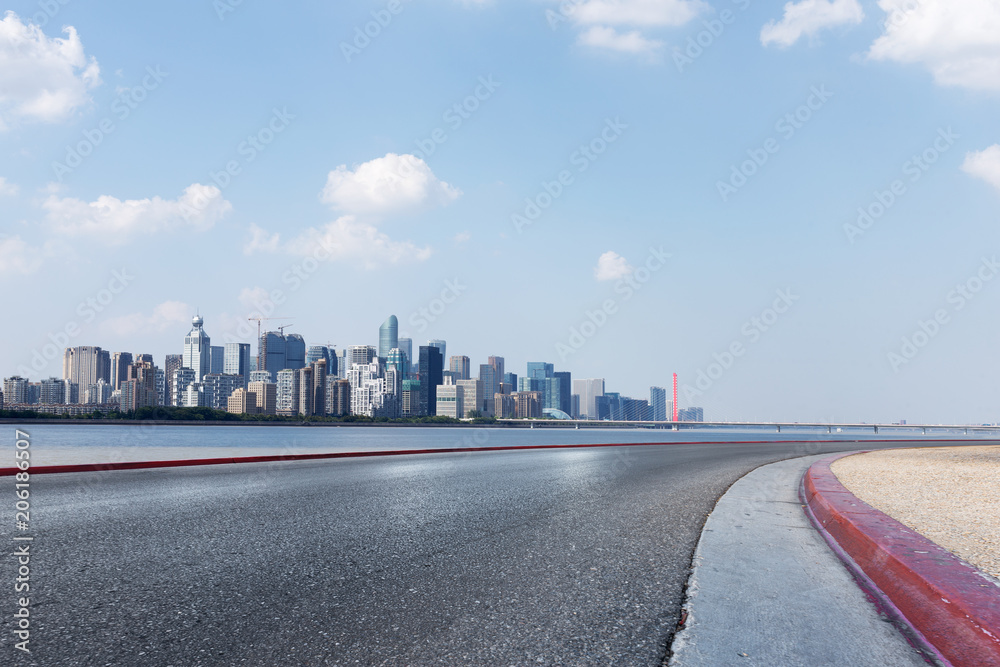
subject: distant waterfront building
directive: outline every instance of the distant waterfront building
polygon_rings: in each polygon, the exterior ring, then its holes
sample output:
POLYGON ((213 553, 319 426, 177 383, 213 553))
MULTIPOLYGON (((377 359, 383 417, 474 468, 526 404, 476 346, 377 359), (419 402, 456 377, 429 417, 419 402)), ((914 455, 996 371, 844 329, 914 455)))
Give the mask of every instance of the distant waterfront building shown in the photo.
POLYGON ((63 361, 63 379, 69 383, 73 383, 85 387, 102 379, 106 382, 110 382, 111 376, 111 355, 100 347, 92 346, 79 346, 65 349, 63 361))
POLYGON ((398 348, 392 348, 389 352, 386 362, 386 369, 390 368, 395 369, 402 379, 408 378, 410 374, 410 361, 404 352, 398 348))
POLYGON ((494 401, 494 411, 496 417, 504 419, 513 418, 516 412, 517 400, 513 394, 502 394, 495 394, 494 401))
POLYGON ((350 385, 351 414, 372 417, 382 416, 385 397, 385 378, 379 377, 380 368, 377 359, 368 364, 354 364, 348 372, 348 381, 350 385))
POLYGON ((222 373, 233 375, 242 375, 247 383, 251 381, 251 345, 248 343, 226 343, 224 348, 222 373))
POLYGON ((266 370, 262 370, 258 371, 256 370, 250 372, 250 382, 262 382, 275 383, 277 379, 276 374, 266 370))
POLYGON ((41 380, 40 393, 38 403, 44 405, 56 405, 65 403, 65 381, 54 377, 41 380))
POLYGON ((258 414, 257 402, 257 395, 253 392, 238 388, 227 399, 226 409, 229 413, 238 414, 258 414))
POLYGON ((133 355, 128 352, 117 352, 111 355, 110 382, 114 391, 120 389, 120 384, 126 380, 128 375, 127 370, 129 365, 133 364, 133 355))
POLYGON ((183 357, 183 367, 190 368, 195 372, 196 382, 200 382, 201 378, 211 371, 211 349, 210 338, 203 329, 204 319, 199 315, 192 319, 193 328, 185 337, 183 357))
POLYGON ((306 358, 306 366, 310 365, 322 359, 326 361, 326 371, 327 375, 337 375, 337 362, 338 360, 335 348, 323 345, 315 345, 308 348, 306 358))
POLYGON ((80 385, 74 382, 65 381, 64 397, 63 404, 72 405, 81 403, 80 385))
POLYGON ((524 391, 522 392, 517 392, 511 396, 515 403, 514 417, 520 419, 527 419, 540 418, 542 415, 541 400, 542 399, 541 392, 533 391, 524 391))
POLYGON ((276 395, 277 387, 275 383, 258 381, 249 383, 247 390, 248 394, 254 396, 256 410, 255 414, 276 415, 276 395))
POLYGON ((553 373, 553 377, 558 380, 559 388, 559 397, 556 405, 546 407, 554 407, 567 414, 572 414, 572 377, 570 372, 566 371, 558 371, 553 373))
POLYGON ((482 412, 482 382, 478 379, 468 379, 466 380, 458 380, 456 384, 462 387, 464 404, 463 405, 463 416, 467 418, 474 409, 482 412))
POLYGON ((182 402, 182 407, 205 407, 205 395, 203 389, 203 385, 199 382, 189 383, 183 393, 182 402))
POLYGON ((332 416, 342 416, 349 415, 351 406, 350 399, 350 382, 345 379, 338 379, 333 381, 328 389, 327 396, 327 415, 332 416))
POLYGON ((402 381, 401 396, 401 417, 408 417, 417 416, 419 412, 420 390, 420 380, 407 379, 402 381))
POLYGON ((224 372, 225 364, 225 346, 210 346, 210 355, 209 372, 215 374, 221 374, 224 372))
POLYGON ((452 373, 455 380, 467 380, 471 378, 471 364, 469 356, 452 356, 449 360, 449 371, 452 373))
POLYGON ((202 405, 219 410, 226 410, 228 405, 228 399, 233 392, 238 389, 246 389, 245 379, 242 375, 234 374, 221 374, 210 373, 202 378, 202 405))
POLYGON ((678 420, 686 422, 704 422, 704 410, 700 407, 690 407, 688 408, 681 408, 678 412, 678 420))
POLYGON ((299 371, 295 369, 283 369, 277 373, 276 408, 278 415, 291 416, 299 414, 299 396, 300 384, 299 371))
POLYGON ((346 371, 348 372, 352 369, 354 365, 366 365, 370 364, 378 358, 377 350, 374 346, 364 345, 352 345, 347 348, 347 364, 346 371))
POLYGON ((419 415, 424 416, 431 416, 436 405, 436 387, 442 383, 443 359, 440 348, 432 345, 419 347, 419 362, 418 373, 421 384, 420 388, 419 415))
POLYGON ((378 355, 381 359, 386 360, 391 350, 399 347, 398 330, 398 320, 395 315, 390 315, 383 324, 379 327, 379 340, 378 355))
POLYGON ((516 373, 508 372, 503 373, 503 383, 511 387, 510 394, 518 390, 518 384, 519 378, 516 373))
POLYGON ((162 369, 154 367, 155 387, 157 398, 156 406, 162 406, 166 405, 166 378, 165 371, 162 369))
POLYGON ((572 381, 572 393, 579 396, 579 419, 585 419, 595 420, 599 419, 597 407, 597 398, 604 395, 604 378, 598 378, 596 379, 577 379, 572 381))
POLYGON ((122 411, 132 411, 145 407, 155 407, 158 403, 158 397, 156 383, 156 368, 151 361, 134 361, 128 368, 128 379, 121 385, 120 394, 120 403, 122 411))
POLYGON ((110 384, 101 379, 97 383, 89 385, 84 391, 83 402, 90 405, 104 405, 109 403, 112 391, 113 391, 110 384))
POLYGON ((441 339, 432 339, 427 341, 427 346, 435 347, 440 351, 440 355, 442 360, 442 371, 443 369, 444 360, 447 359, 446 350, 446 341, 441 339))
POLYGON ((436 393, 435 414, 439 416, 444 416, 459 419, 464 418, 464 390, 462 386, 446 381, 436 388, 436 393))
POLYGON ((182 367, 175 370, 172 376, 170 405, 177 407, 184 407, 184 394, 188 386, 193 383, 197 382, 197 377, 194 370, 186 367, 182 367))
POLYGON ((414 376, 416 369, 415 359, 413 355, 413 347, 411 338, 399 337, 397 346, 401 352, 405 353, 407 361, 409 365, 408 373, 408 377, 403 379, 415 379, 414 376))
POLYGON ((257 370, 267 370, 272 372, 272 377, 276 377, 277 373, 286 368, 286 342, 285 337, 282 333, 276 332, 266 332, 262 334, 258 343, 258 366, 257 370))
POLYGON ((7 405, 28 403, 27 398, 27 392, 28 380, 22 377, 16 375, 4 379, 4 383, 3 392, 7 405))
POLYGON ((302 336, 298 334, 290 334, 286 336, 285 345, 285 368, 300 369, 305 368, 306 344, 302 336))
POLYGON ((668 416, 668 411, 667 390, 662 387, 652 386, 650 389, 650 404, 652 412, 652 421, 669 421, 668 416))
POLYGON ((183 367, 183 355, 177 354, 169 354, 165 356, 164 371, 166 385, 165 390, 165 405, 176 405, 173 401, 174 393, 174 386, 173 381, 175 371, 183 367))

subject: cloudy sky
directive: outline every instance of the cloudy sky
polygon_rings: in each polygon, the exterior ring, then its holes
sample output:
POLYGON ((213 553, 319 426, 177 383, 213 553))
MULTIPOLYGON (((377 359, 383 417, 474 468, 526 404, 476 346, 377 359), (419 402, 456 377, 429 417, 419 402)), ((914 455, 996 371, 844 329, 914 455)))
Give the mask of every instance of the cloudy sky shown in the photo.
POLYGON ((477 365, 497 353, 519 374, 527 361, 549 361, 579 377, 606 377, 608 390, 641 397, 679 373, 682 405, 703 405, 710 419, 1000 422, 1000 275, 1000 3, 992 0, 808 0, 784 3, 749 0, 388 0, 282 4, 229 0, 143 4, 142 2, 11 2, 0 26, 0 270, 6 326, 0 332, 0 374, 60 375, 63 345, 98 345, 114 351, 177 353, 197 310, 214 342, 253 340, 251 315, 282 317, 310 343, 376 344, 378 325, 391 313, 417 344, 436 337, 477 365))

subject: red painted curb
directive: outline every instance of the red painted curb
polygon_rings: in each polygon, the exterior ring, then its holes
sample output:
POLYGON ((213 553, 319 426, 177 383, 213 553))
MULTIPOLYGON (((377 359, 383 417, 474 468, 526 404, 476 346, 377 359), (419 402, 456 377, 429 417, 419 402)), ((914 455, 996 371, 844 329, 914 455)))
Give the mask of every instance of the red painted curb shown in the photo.
POLYGON ((974 567, 901 523, 864 503, 839 482, 830 467, 833 462, 852 453, 843 453, 816 461, 803 476, 804 499, 820 529, 827 532, 888 600, 917 632, 952 665, 974 667, 1000 667, 1000 588, 974 567))
MULTIPOLYGON (((637 446, 662 446, 724 444, 791 444, 834 443, 878 443, 909 442, 896 439, 834 440, 753 440, 704 442, 700 441, 649 442, 586 444, 498 446, 488 447, 465 447, 412 450, 382 450, 366 452, 348 452, 288 455, 272 455, 200 459, 119 462, 92 464, 72 464, 30 467, 28 472, 36 474, 103 471, 243 463, 277 462, 306 460, 444 453, 579 448, 637 446)), ((925 443, 970 442, 966 439, 946 439, 940 440, 920 439, 925 443)), ((0 468, 0 477, 14 475, 22 470, 15 468, 0 468)))

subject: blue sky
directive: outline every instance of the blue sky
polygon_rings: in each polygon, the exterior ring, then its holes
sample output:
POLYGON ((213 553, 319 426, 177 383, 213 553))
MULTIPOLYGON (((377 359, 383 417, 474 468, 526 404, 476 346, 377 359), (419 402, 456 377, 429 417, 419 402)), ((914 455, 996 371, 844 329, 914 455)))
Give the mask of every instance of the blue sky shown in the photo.
POLYGON ((996 422, 1000 396, 995 339, 1000 292, 993 258, 1000 255, 1000 4, 984 0, 806 0, 794 3, 658 0, 352 2, 348 3, 178 2, 163 6, 73 0, 65 4, 10 2, 0 33, 0 264, 8 326, 2 329, 0 374, 60 375, 49 341, 163 355, 178 352, 196 309, 215 343, 254 339, 246 318, 261 310, 286 318, 309 344, 376 344, 378 325, 391 313, 417 344, 436 337, 477 365, 497 353, 519 374, 527 361, 549 361, 579 377, 605 377, 608 390, 641 397, 679 373, 682 406, 703 405, 710 419, 996 422))

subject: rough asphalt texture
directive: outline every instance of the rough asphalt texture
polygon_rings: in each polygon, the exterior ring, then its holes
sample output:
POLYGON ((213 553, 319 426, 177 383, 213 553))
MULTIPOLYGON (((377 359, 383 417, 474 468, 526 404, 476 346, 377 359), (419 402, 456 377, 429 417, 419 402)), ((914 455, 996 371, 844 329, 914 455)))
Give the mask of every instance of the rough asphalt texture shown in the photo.
POLYGON ((873 667, 926 667, 927 662, 890 623, 886 622, 803 512, 797 486, 807 467, 822 456, 780 462, 758 468, 736 482, 721 498, 706 523, 694 560, 694 571, 689 584, 688 619, 684 629, 676 635, 670 667, 713 667, 736 664, 752 667, 770 667, 791 665, 873 667))
MULTIPOLYGON (((660 665, 680 614, 691 558, 704 521, 719 496, 741 476, 760 465, 784 458, 859 448, 856 443, 620 447, 579 450, 479 453, 32 476, 31 657, 13 650, 11 585, 0 625, 0 651, 5 665, 64 665, 527 665, 660 665)), ((5 509, 0 538, 12 545, 13 501, 5 509)), ((4 582, 16 577, 13 557, 0 564, 4 582)))
POLYGON ((842 484, 861 500, 914 530, 995 578, 1000 579, 1000 446, 949 447, 876 452, 843 458, 830 467, 842 484))

